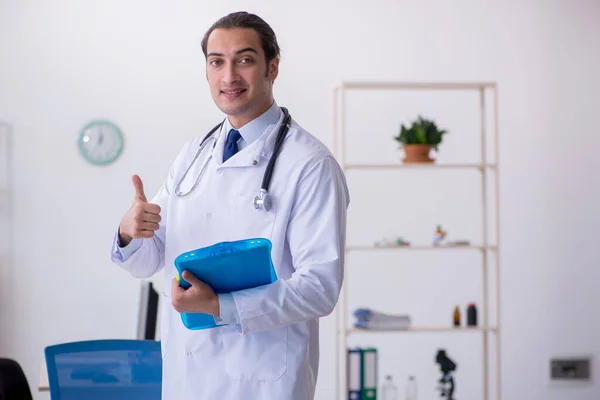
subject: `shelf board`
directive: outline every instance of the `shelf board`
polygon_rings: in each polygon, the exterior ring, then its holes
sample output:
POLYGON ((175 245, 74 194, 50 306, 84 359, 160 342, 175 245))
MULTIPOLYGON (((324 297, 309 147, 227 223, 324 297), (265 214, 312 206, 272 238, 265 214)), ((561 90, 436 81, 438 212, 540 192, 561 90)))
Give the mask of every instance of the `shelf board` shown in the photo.
POLYGON ((471 327, 438 326, 413 326, 406 329, 373 329, 351 328, 346 329, 346 336, 363 333, 369 334, 374 333, 405 333, 428 332, 457 333, 480 332, 489 332, 496 333, 498 328, 490 326, 486 328, 481 326, 471 327))
POLYGON ((489 250, 496 251, 496 246, 478 246, 468 245, 446 246, 421 245, 401 246, 389 245, 391 246, 374 246, 376 245, 368 246, 350 245, 346 247, 346 251, 360 251, 383 250, 433 250, 437 251, 448 250, 478 250, 480 251, 489 250))
POLYGON ((409 164, 393 163, 385 164, 348 164, 344 165, 344 170, 357 169, 429 169, 475 169, 482 170, 486 168, 492 169, 496 169, 496 164, 492 163, 485 164, 479 163, 417 163, 409 164))
POLYGON ((401 82, 379 81, 343 81, 340 86, 345 89, 422 89, 445 90, 481 90, 487 88, 495 88, 496 84, 493 82, 401 82))

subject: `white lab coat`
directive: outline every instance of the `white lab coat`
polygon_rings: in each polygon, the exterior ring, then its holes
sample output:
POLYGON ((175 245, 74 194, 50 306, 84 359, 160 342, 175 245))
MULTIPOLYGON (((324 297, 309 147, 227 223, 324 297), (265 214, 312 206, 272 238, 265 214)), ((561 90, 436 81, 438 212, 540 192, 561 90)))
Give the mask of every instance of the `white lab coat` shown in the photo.
MULTIPOLYGON (((161 206, 162 225, 153 239, 136 239, 129 245, 137 249, 126 261, 112 259, 136 277, 147 278, 164 268, 164 292, 161 310, 161 336, 163 355, 163 400, 309 400, 314 398, 319 359, 318 318, 333 312, 342 285, 347 211, 349 196, 343 172, 326 147, 293 121, 275 167, 269 191, 274 201, 272 211, 256 210, 252 201, 259 191, 265 169, 273 150, 275 138, 284 115, 281 111, 278 125, 271 125, 261 137, 222 164, 222 157, 226 134, 220 134, 212 157, 195 189, 186 197, 175 197, 173 188, 192 161, 203 135, 188 141, 174 162, 167 180, 151 201, 161 206), (172 307, 170 296, 171 280, 177 273, 172 261, 181 253, 222 241, 231 241, 251 237, 264 237, 273 241, 272 257, 279 280, 273 285, 233 293, 241 323, 206 330, 192 331, 184 327, 179 314, 172 307)), ((209 145, 194 164, 181 186, 183 193, 193 184, 209 151, 209 145)))

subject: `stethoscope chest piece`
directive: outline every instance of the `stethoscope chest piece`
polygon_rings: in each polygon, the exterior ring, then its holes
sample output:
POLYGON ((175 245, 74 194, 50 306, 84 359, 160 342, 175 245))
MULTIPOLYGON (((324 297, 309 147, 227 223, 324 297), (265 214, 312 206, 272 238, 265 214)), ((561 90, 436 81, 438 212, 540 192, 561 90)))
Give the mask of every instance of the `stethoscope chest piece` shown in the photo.
POLYGON ((255 209, 264 209, 265 211, 269 211, 272 207, 272 202, 271 197, 265 189, 261 189, 259 195, 255 196, 254 203, 255 209))

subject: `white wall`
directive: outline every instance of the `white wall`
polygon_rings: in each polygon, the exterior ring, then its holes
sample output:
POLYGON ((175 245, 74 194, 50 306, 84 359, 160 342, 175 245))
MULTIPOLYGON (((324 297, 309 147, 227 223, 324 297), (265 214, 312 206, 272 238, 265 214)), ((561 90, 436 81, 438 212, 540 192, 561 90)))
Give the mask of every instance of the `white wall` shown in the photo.
MULTIPOLYGON (((595 115, 598 106, 600 55, 594 40, 600 37, 600 5, 592 0, 567 2, 388 1, 362 2, 304 1, 286 10, 281 2, 263 1, 249 8, 247 2, 148 1, 0 0, 0 117, 15 127, 15 262, 12 279, 1 281, 0 291, 13 293, 13 304, 0 304, 2 346, 0 353, 18 358, 35 387, 44 346, 68 340, 134 336, 139 284, 107 261, 112 234, 132 197, 130 174, 140 173, 150 194, 156 190, 181 144, 192 135, 203 133, 220 117, 206 87, 200 41, 209 24, 227 12, 243 8, 262 15, 276 30, 284 53, 276 89, 278 103, 288 106, 297 120, 327 143, 331 143, 331 87, 342 79, 395 80, 481 80, 498 82, 500 111, 502 319, 503 399, 597 399, 600 393, 598 385, 576 390, 551 388, 547 379, 549 358, 557 354, 599 354, 597 311, 600 301, 596 288, 600 275, 595 245, 599 216, 600 189, 593 174, 600 166, 595 149, 600 143, 595 115), (75 140, 80 128, 91 118, 109 118, 124 128, 126 151, 116 164, 106 168, 92 168, 76 153, 75 140)), ((396 308, 373 297, 374 305, 401 312, 408 310, 421 321, 440 323, 455 302, 477 300, 476 275, 457 276, 462 270, 454 265, 444 276, 453 278, 449 293, 425 278, 441 270, 398 269, 398 288, 418 287, 416 303, 400 295, 396 308)), ((424 369, 417 372, 423 393, 432 393, 438 373, 433 361, 436 345, 455 346, 449 337, 399 338, 380 344, 418 353, 419 359, 398 359, 394 367, 402 376, 412 362, 424 369)), ((478 345, 470 352, 468 337, 456 336, 460 399, 478 395, 478 345)), ((332 399, 334 341, 331 317, 324 320, 319 399, 332 399)), ((351 181, 356 200, 352 210, 355 222, 368 216, 361 187, 351 181)), ((351 224, 352 240, 362 227, 351 224)), ((446 221, 459 221, 458 215, 450 215, 446 221)), ((465 181, 455 188, 469 190, 465 181)), ((413 194, 409 185, 399 192, 413 194)), ((382 229, 397 233, 389 223, 382 229)))

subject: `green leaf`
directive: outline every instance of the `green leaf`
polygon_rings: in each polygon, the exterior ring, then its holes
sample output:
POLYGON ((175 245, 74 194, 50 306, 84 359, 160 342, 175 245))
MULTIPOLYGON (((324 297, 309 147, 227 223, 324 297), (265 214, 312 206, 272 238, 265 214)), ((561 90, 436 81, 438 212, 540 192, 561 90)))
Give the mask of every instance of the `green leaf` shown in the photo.
POLYGON ((443 136, 448 131, 439 129, 434 121, 425 118, 420 115, 408 127, 402 124, 398 135, 393 138, 401 144, 430 144, 436 151, 438 148, 438 144, 442 143, 443 136))

